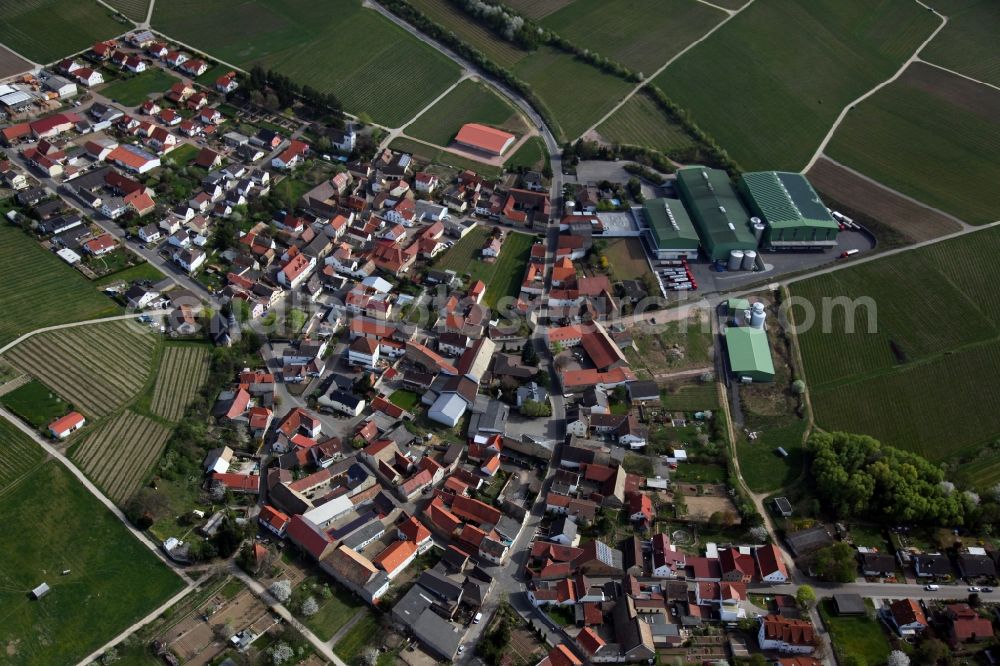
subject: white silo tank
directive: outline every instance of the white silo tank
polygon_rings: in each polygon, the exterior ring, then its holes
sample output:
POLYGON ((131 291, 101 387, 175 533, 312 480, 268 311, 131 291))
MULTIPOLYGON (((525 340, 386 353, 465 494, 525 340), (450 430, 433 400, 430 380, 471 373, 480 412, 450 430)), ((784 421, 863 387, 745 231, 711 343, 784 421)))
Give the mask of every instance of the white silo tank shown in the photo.
POLYGON ((741 266, 743 271, 750 271, 754 268, 756 261, 757 253, 753 250, 745 251, 741 266))
POLYGON ((730 271, 740 271, 744 255, 744 252, 740 250, 732 250, 730 254, 727 268, 730 271))
POLYGON ((567 200, 564 204, 564 215, 575 215, 575 201, 571 200, 567 200))
POLYGON ((764 304, 760 302, 755 302, 749 311, 750 325, 753 328, 762 329, 764 326, 766 315, 764 304))
POLYGON ((751 217, 750 219, 752 231, 757 241, 760 242, 763 234, 766 227, 765 223, 758 217, 751 217))

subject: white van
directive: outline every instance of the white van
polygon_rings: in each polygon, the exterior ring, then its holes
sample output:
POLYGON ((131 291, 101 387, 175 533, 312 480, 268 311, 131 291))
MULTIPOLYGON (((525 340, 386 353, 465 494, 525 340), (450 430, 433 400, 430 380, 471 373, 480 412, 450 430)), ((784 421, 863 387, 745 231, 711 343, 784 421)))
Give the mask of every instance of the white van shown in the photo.
POLYGON ((936 584, 929 584, 924 587, 925 590, 930 591, 936 591, 940 589, 940 586, 936 584))
POLYGON ((479 624, 482 619, 482 613, 478 611, 474 617, 473 622, 475 624, 479 624))

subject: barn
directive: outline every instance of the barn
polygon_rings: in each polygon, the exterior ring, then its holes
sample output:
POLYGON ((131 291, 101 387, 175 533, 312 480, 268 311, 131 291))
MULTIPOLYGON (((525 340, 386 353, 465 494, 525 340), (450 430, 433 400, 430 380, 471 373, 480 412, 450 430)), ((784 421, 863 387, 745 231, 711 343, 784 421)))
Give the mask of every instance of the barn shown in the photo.
POLYGON ((766 332, 762 329, 747 327, 730 327, 725 330, 725 337, 730 369, 736 377, 742 378, 746 377, 755 382, 767 382, 773 380, 775 371, 766 332))
POLYGON ((782 250, 817 250, 828 249, 836 246, 839 226, 805 176, 799 173, 768 171, 743 174, 739 180, 739 190, 747 202, 753 215, 763 221, 762 246, 769 249, 782 250))
POLYGON ((455 138, 455 142, 461 146, 499 157, 515 142, 515 135, 501 130, 477 123, 469 123, 462 126, 455 138))

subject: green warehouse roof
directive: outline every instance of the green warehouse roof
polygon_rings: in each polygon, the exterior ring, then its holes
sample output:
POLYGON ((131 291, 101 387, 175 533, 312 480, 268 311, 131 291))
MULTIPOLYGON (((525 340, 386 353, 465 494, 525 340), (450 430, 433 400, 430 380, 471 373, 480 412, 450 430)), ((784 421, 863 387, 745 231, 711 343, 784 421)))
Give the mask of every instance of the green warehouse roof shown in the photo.
POLYGON ((687 212, 679 200, 658 198, 647 200, 644 204, 644 213, 654 240, 658 249, 666 250, 671 249, 697 249, 699 245, 699 237, 687 212))
POLYGON ((755 381, 769 381, 773 380, 775 372, 766 332, 762 329, 746 327, 727 327, 725 332, 726 343, 730 367, 735 375, 749 377, 755 381))
POLYGON ((797 173, 768 171, 747 173, 741 176, 745 191, 759 213, 772 228, 804 227, 838 230, 839 226, 804 175, 797 173))
POLYGON ((732 249, 755 249, 758 242, 749 227, 749 214, 724 171, 698 166, 679 168, 676 173, 678 189, 699 234, 706 252, 713 260, 726 258, 732 249))

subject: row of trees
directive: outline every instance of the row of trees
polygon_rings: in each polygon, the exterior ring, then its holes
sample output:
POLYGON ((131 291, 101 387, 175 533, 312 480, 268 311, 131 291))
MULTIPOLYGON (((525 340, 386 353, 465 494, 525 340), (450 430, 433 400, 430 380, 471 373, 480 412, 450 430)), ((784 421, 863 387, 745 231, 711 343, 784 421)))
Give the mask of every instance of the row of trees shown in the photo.
POLYGON ((343 125, 342 103, 335 95, 317 90, 308 85, 300 85, 289 77, 273 70, 266 70, 259 64, 253 66, 242 87, 236 92, 247 96, 255 92, 264 93, 272 92, 276 97, 280 108, 289 108, 298 100, 317 115, 325 117, 326 121, 334 124, 343 125))
POLYGON ((480 0, 452 0, 452 4, 474 17, 496 34, 526 50, 534 50, 542 43, 542 31, 522 17, 500 5, 480 0))

